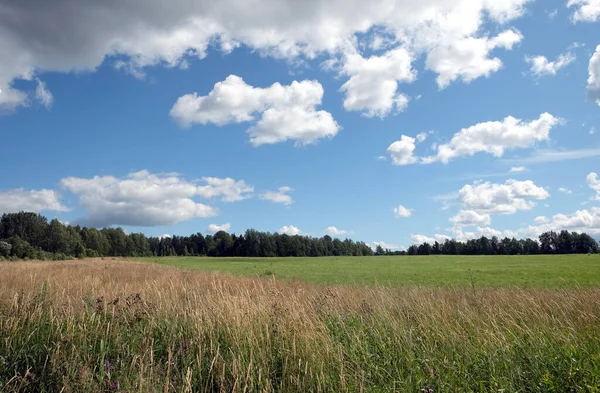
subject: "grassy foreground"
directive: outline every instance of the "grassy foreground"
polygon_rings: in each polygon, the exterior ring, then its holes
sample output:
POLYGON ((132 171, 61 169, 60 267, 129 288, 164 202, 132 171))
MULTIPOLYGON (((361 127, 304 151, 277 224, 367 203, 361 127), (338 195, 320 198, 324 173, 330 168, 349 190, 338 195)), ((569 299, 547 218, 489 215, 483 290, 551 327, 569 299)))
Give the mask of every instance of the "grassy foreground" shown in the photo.
POLYGON ((0 271, 0 392, 417 392, 427 388, 438 392, 600 392, 600 288, 576 289, 483 289, 322 286, 263 278, 247 278, 190 271, 144 263, 94 260, 90 261, 1 263, 0 271))
POLYGON ((333 257, 311 258, 204 258, 194 257, 138 258, 137 260, 197 270, 219 272, 248 276, 273 276, 279 279, 291 279, 320 284, 382 285, 390 286, 413 285, 432 287, 454 286, 461 287, 471 286, 473 282, 478 287, 505 287, 510 286, 552 288, 587 287, 600 285, 600 255, 584 255, 489 256, 402 256, 380 257, 333 257))

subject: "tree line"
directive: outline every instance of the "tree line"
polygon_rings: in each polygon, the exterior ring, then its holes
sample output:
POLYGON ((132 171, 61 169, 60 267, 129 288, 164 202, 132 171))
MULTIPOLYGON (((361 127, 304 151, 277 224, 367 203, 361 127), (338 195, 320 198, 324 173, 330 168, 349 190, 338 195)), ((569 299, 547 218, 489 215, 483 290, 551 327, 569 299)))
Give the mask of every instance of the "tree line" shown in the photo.
POLYGON ((106 228, 100 229, 62 224, 57 218, 50 221, 42 215, 29 212, 3 214, 0 223, 0 259, 61 259, 93 257, 198 256, 229 257, 235 256, 254 257, 295 257, 397 255, 427 255, 436 254, 459 255, 496 255, 594 253, 598 252, 598 243, 587 234, 564 231, 558 232, 547 232, 539 236, 539 240, 507 238, 500 240, 496 237, 489 238, 485 237, 464 242, 449 239, 442 243, 414 245, 403 251, 394 251, 377 246, 374 251, 367 243, 348 239, 342 240, 328 236, 315 237, 262 232, 251 229, 240 235, 219 231, 213 235, 193 234, 189 236, 157 237, 148 237, 141 233, 126 234, 121 228, 106 228))

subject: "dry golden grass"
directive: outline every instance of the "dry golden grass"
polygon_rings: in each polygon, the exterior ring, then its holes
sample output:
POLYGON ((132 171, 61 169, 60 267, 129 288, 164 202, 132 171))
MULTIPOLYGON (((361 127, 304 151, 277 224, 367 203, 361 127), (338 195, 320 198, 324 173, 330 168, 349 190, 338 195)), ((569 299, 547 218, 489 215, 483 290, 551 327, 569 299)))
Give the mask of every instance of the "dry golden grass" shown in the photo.
POLYGON ((600 289, 571 290, 511 289, 430 289, 415 287, 398 288, 337 286, 325 287, 296 282, 210 274, 129 261, 96 259, 80 261, 0 263, 0 363, 0 391, 131 391, 150 392, 187 391, 226 392, 277 391, 417 391, 423 387, 441 391, 507 391, 600 391, 600 289))

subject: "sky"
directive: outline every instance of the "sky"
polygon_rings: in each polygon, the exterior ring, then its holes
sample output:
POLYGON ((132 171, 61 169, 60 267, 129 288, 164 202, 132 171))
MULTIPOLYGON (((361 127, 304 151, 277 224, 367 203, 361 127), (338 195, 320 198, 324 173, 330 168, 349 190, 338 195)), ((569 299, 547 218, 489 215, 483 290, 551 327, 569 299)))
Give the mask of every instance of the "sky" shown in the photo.
POLYGON ((393 249, 402 249, 412 244, 449 238, 464 240, 483 236, 535 237, 546 230, 584 231, 600 239, 600 96, 600 0, 311 0, 195 1, 189 0, 57 1, 27 0, 0 3, 0 81, 0 213, 32 211, 69 223, 96 227, 115 226, 149 235, 227 232, 241 233, 250 228, 281 233, 350 238, 393 249))

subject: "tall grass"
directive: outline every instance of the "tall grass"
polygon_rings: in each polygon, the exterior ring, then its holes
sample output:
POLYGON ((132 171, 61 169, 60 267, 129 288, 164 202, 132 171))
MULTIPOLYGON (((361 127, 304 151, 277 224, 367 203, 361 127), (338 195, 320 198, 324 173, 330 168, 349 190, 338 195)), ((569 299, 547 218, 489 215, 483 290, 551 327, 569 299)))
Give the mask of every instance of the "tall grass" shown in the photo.
POLYGON ((143 263, 98 260, 70 262, 29 262, 0 264, 0 392, 416 392, 429 389, 439 392, 600 392, 600 289, 550 290, 532 289, 459 289, 326 287, 271 279, 253 279, 186 271, 143 263))

